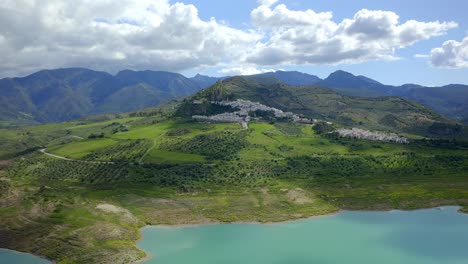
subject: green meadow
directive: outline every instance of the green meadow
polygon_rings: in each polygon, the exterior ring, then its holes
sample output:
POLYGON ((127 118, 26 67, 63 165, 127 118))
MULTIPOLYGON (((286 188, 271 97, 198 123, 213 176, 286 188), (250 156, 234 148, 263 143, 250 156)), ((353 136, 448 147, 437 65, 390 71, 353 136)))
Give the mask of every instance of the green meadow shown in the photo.
POLYGON ((211 124, 157 116, 132 118, 122 118, 100 121, 87 120, 13 129, 0 129, 0 135, 7 140, 2 141, 0 172, 0 226, 1 246, 28 252, 47 257, 59 263, 129 263, 143 258, 145 254, 134 246, 140 235, 139 228, 147 224, 192 224, 242 221, 275 222, 333 213, 341 209, 376 210, 425 208, 441 205, 460 205, 468 209, 468 144, 462 141, 432 140, 410 135, 411 144, 399 144, 339 138, 331 135, 316 133, 312 126, 278 122, 274 123, 252 122, 245 131, 237 124, 211 124), (73 160, 63 160, 45 155, 37 150, 41 149, 73 160))
POLYGON ((112 139, 108 138, 98 138, 100 139, 81 140, 70 143, 63 146, 56 146, 47 150, 52 153, 69 158, 76 159, 80 159, 96 150, 108 147, 116 143, 116 141, 112 139))

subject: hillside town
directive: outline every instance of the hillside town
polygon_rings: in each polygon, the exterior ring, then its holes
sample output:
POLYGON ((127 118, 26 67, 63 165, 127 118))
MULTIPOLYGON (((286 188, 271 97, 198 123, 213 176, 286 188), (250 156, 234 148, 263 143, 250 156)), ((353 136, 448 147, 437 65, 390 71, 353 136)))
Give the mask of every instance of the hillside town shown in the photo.
POLYGON ((388 134, 380 132, 372 132, 370 131, 357 128, 346 129, 344 128, 340 128, 335 131, 339 136, 344 137, 358 139, 364 139, 377 141, 392 142, 404 144, 408 144, 409 142, 407 138, 398 135, 394 133, 388 133, 388 134))
MULTIPOLYGON (((243 128, 247 128, 247 124, 253 119, 251 116, 253 112, 258 111, 270 112, 277 118, 281 118, 290 119, 294 122, 299 123, 313 124, 315 120, 304 118, 291 112, 285 112, 279 109, 267 106, 259 103, 246 100, 239 99, 235 101, 212 101, 209 103, 224 106, 229 106, 234 109, 240 109, 237 111, 231 112, 227 112, 215 115, 208 116, 200 115, 194 115, 191 117, 195 120, 203 122, 240 122, 243 128)), ((195 104, 198 102, 194 102, 195 104)))
MULTIPOLYGON (((220 113, 215 115, 205 116, 207 115, 193 115, 192 118, 200 122, 229 123, 239 123, 243 129, 248 129, 248 123, 253 120, 259 120, 260 118, 253 115, 256 111, 271 112, 275 118, 282 118, 291 120, 295 123, 312 124, 316 124, 319 120, 305 118, 291 112, 285 112, 276 108, 267 106, 257 102, 253 102, 248 100, 239 99, 235 101, 212 101, 209 103, 224 106, 229 106, 234 109, 238 109, 237 111, 220 113)), ((408 139, 393 133, 374 132, 357 128, 346 129, 348 128, 340 128, 330 133, 336 133, 338 136, 343 137, 357 139, 364 139, 376 141, 391 142, 405 144, 409 143, 408 139)), ((198 104, 198 101, 194 101, 193 104, 198 104)), ((331 122, 325 122, 331 125, 331 122)))

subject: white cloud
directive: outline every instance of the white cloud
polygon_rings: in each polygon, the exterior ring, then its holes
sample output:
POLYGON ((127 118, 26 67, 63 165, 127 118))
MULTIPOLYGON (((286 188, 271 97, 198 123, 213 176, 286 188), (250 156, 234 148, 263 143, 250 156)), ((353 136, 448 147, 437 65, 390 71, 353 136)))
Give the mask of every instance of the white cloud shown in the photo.
POLYGON ((271 6, 278 2, 280 0, 257 0, 257 2, 259 5, 270 6, 271 6))
POLYGON ((239 66, 241 67, 235 67, 225 68, 218 71, 218 73, 220 73, 228 76, 241 75, 250 75, 264 73, 269 72, 273 72, 276 70, 272 69, 257 69, 256 67, 252 66, 247 66, 243 67, 239 66))
POLYGON ((431 50, 430 58, 432 65, 437 67, 452 68, 464 68, 468 67, 468 37, 466 37, 460 42, 454 40, 450 40, 443 43, 442 47, 435 48, 431 50))
POLYGON ((427 54, 416 54, 412 57, 417 58, 422 58, 420 59, 428 58, 431 56, 427 54))
POLYGON ((242 56, 243 51, 256 44, 259 38, 259 34, 230 27, 218 22, 214 19, 207 21, 200 19, 196 6, 179 3, 171 4, 166 0, 122 0, 116 5, 115 1, 103 0, 85 0, 67 1, 55 0, 45 1, 23 0, 2 0, 0 4, 0 75, 34 71, 38 69, 74 66, 81 66, 113 72, 123 68, 144 69, 157 69, 177 71, 234 60, 242 56))
POLYGON ((401 24, 398 15, 391 11, 370 10, 364 9, 357 12, 352 19, 345 19, 339 23, 334 22, 332 12, 317 13, 311 9, 303 11, 294 11, 287 8, 283 3, 272 8, 264 5, 258 7, 251 12, 251 18, 254 26, 267 36, 263 42, 259 42, 247 58, 247 62, 262 65, 295 64, 325 64, 358 63, 365 61, 378 59, 387 60, 397 59, 394 54, 396 50, 409 46, 419 41, 442 35, 452 28, 457 27, 456 22, 422 22, 411 20, 401 24))
POLYGON ((225 74, 237 72, 243 74, 260 73, 263 65, 277 66, 295 64, 325 64, 356 63, 377 59, 395 59, 394 50, 406 47, 416 42, 444 34, 451 28, 456 27, 455 22, 420 22, 411 20, 401 24, 394 12, 363 10, 356 13, 353 18, 336 23, 331 12, 316 12, 312 10, 296 11, 288 9, 285 4, 278 4, 278 0, 258 0, 259 6, 251 12, 252 29, 242 30, 217 21, 216 19, 202 20, 195 6, 178 3, 172 4, 167 0, 122 0, 117 3, 110 0, 76 0, 72 1, 52 0, 1 0, 0 5, 0 76, 9 76, 28 73, 39 69, 78 66, 113 72, 124 68, 181 71, 195 68, 222 67, 225 74))

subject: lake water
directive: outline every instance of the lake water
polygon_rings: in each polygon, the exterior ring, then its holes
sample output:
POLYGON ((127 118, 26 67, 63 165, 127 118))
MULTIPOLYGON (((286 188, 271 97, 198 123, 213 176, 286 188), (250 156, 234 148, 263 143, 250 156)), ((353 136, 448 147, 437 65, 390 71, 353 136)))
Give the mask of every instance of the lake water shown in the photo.
POLYGON ((442 207, 444 208, 412 211, 370 212, 347 211, 334 215, 306 220, 276 224, 227 224, 185 227, 167 227, 149 226, 142 229, 143 238, 137 245, 152 256, 145 264, 266 264, 376 264, 468 264, 468 215, 457 213, 458 207, 442 207))
POLYGON ((0 249, 0 264, 50 264, 51 262, 47 260, 31 255, 32 254, 23 253, 11 250, 4 249, 0 249))

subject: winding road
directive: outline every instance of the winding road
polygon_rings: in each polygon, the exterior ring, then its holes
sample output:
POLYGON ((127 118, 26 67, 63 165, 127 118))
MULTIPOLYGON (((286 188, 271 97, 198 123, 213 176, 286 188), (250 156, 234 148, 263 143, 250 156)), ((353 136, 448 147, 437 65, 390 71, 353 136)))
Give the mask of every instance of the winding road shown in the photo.
POLYGON ((63 160, 72 161, 88 163, 99 164, 114 164, 114 162, 106 161, 92 161, 80 160, 72 159, 61 156, 46 152, 46 151, 45 147, 44 149, 40 149, 39 151, 44 154, 51 157, 63 160))

